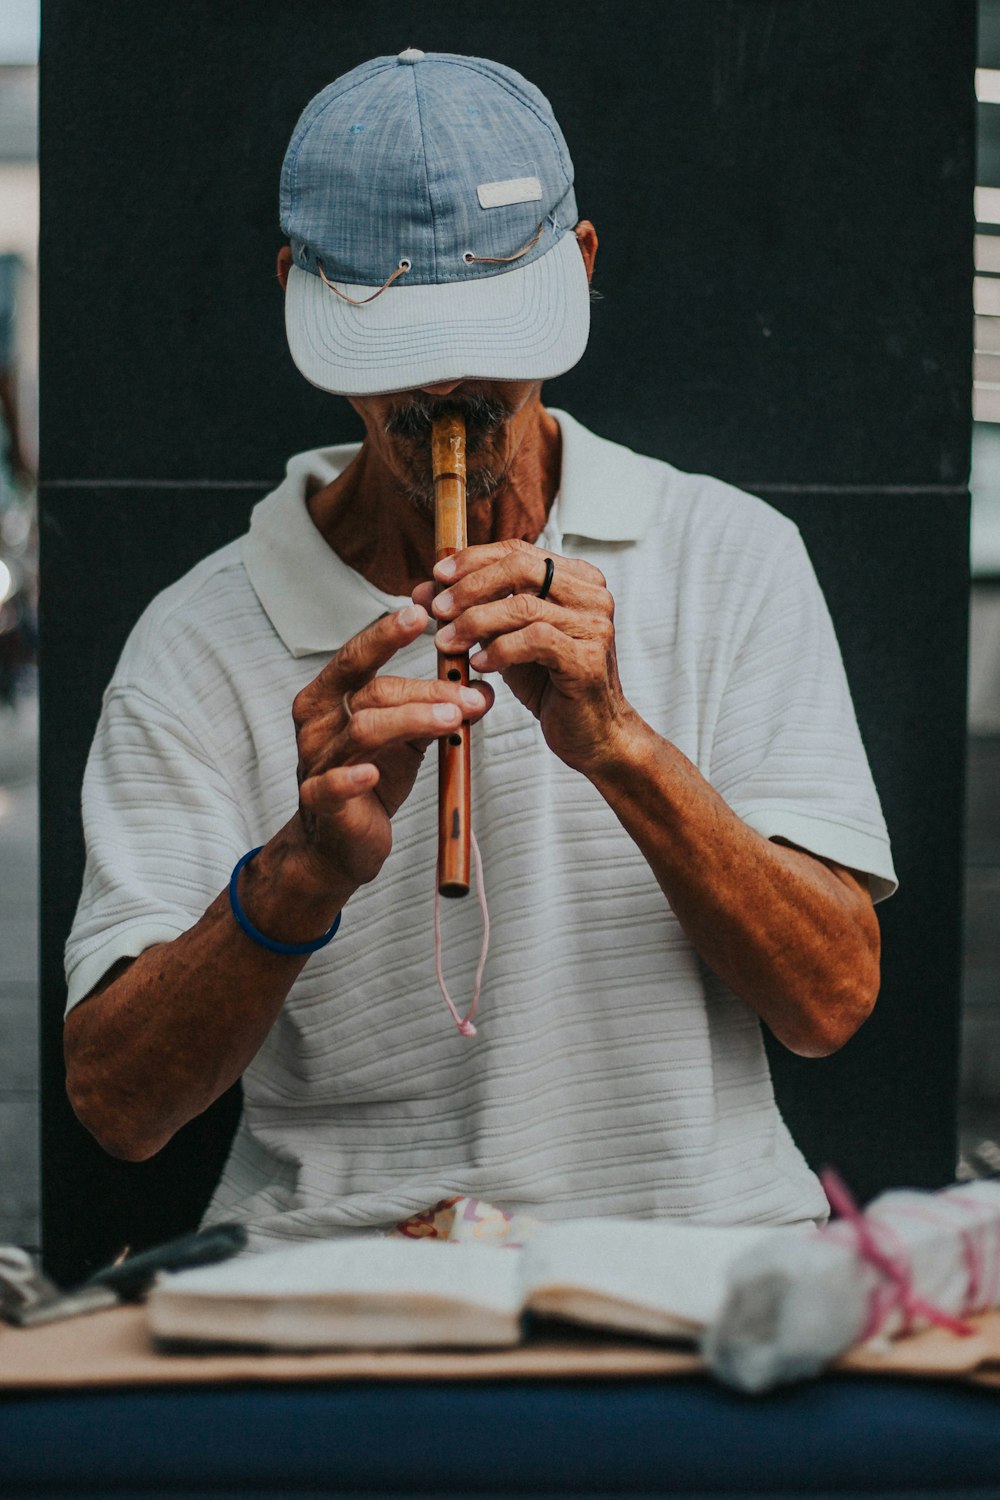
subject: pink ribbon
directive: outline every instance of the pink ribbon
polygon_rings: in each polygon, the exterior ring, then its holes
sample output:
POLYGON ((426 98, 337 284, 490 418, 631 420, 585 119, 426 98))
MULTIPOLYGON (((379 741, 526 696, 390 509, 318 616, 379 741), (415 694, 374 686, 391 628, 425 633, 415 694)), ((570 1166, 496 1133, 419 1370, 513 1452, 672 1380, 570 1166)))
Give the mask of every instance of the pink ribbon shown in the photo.
POLYGON ((447 988, 443 972, 441 917, 441 901, 439 888, 435 884, 434 925, 436 974, 440 991, 460 1035, 467 1038, 473 1038, 478 1034, 473 1019, 478 1009, 483 975, 489 948, 490 934, 490 923, 484 883, 482 859, 475 835, 470 834, 471 848, 476 875, 476 885, 481 915, 483 932, 479 959, 475 973, 470 1006, 464 1018, 460 1016, 447 988))
POLYGON ((912 1268, 904 1249, 893 1238, 889 1229, 870 1220, 859 1207, 839 1174, 829 1168, 820 1173, 820 1179, 830 1205, 853 1233, 856 1251, 883 1279, 875 1288, 870 1301, 868 1324, 861 1337, 862 1342, 873 1337, 881 1331, 893 1311, 898 1308, 904 1317, 904 1332, 909 1332, 915 1320, 920 1319, 964 1337, 976 1332, 963 1318, 953 1316, 917 1295, 913 1285, 912 1268))

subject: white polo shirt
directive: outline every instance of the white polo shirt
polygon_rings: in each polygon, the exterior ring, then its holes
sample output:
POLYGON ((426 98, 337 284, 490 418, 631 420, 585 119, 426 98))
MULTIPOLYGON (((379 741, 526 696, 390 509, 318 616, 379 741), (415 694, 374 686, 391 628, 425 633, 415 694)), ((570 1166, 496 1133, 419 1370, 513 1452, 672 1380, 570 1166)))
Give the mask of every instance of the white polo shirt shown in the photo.
MULTIPOLYGON (((473 823, 482 849, 493 934, 475 1040, 459 1037, 436 990, 432 935, 436 823, 436 756, 430 755, 394 824, 393 850, 378 879, 351 898, 335 941, 310 959, 243 1080, 244 1114, 207 1219, 239 1218, 254 1226, 254 1244, 389 1225, 447 1196, 464 1193, 548 1218, 610 1214, 733 1223, 780 1223, 824 1215, 826 1200, 777 1113, 757 1017, 700 962, 640 853, 591 783, 549 753, 535 720, 495 678, 497 704, 473 733, 473 823)), ((153 602, 135 628, 108 689, 84 784, 87 874, 66 957, 70 1007, 82 999, 115 961, 185 932, 219 892, 240 854, 268 839, 297 805, 291 700, 342 643, 379 615, 406 602, 382 594, 344 564, 313 528, 305 498, 344 469, 357 450, 349 446, 296 455, 281 486, 255 508, 248 535, 210 556, 153 602)), ((542 544, 599 566, 615 598, 619 667, 625 695, 645 719, 687 755, 749 826, 868 873, 876 899, 895 888, 890 850, 827 611, 796 527, 760 501, 709 477, 689 475, 594 436, 557 411, 563 438, 562 490, 542 544)), ((464 1010, 481 939, 475 900, 443 904, 449 986, 464 1010)), ((426 634, 400 653, 386 670, 430 678, 437 671, 433 640, 426 634)))

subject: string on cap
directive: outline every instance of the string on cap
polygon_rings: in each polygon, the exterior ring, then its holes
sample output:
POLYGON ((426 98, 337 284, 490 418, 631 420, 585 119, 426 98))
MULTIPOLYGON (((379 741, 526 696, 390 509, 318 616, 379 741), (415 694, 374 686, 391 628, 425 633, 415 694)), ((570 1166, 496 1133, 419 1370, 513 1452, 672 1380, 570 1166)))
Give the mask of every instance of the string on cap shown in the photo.
POLYGON ((451 1014, 460 1035, 467 1038, 476 1037, 477 1031, 472 1019, 476 1013, 480 996, 482 979, 489 948, 490 926, 483 876, 483 867, 479 847, 474 834, 470 833, 470 840, 476 877, 476 886, 483 926, 483 933, 479 959, 475 974, 471 1003, 465 1017, 460 1017, 451 998, 444 979, 442 962, 441 901, 440 891, 435 881, 435 895, 434 918, 436 975, 440 991, 451 1014))
POLYGON ((538 242, 543 232, 545 225, 544 219, 539 225, 532 239, 518 251, 511 255, 502 257, 496 256, 479 256, 468 250, 463 254, 463 260, 467 263, 479 262, 484 263, 510 263, 526 255, 538 242))
POLYGON ((371 296, 361 299, 355 299, 340 291, 326 276, 322 261, 317 258, 316 262, 320 277, 324 285, 342 299, 356 306, 365 305, 373 301, 392 285, 395 280, 404 275, 411 269, 412 262, 406 258, 401 259, 398 266, 385 281, 371 296))

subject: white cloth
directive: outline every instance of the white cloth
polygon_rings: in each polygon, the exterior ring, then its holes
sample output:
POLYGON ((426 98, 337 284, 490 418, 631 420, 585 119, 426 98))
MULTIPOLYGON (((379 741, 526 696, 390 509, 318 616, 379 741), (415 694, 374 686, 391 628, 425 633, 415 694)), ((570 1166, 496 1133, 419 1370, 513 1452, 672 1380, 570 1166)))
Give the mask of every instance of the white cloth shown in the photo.
POLYGON ((1000 1305, 1000 1182, 976 1181, 933 1193, 897 1189, 880 1195, 864 1212, 868 1241, 849 1220, 841 1219, 815 1232, 774 1236, 749 1250, 729 1268, 728 1291, 718 1315, 703 1337, 702 1348, 714 1373, 724 1382, 751 1393, 819 1374, 824 1366, 868 1337, 884 1338, 927 1327, 934 1321, 928 1310, 954 1318, 1000 1305))
MULTIPOLYGON (((473 734, 473 822, 483 851, 494 935, 474 1041, 459 1038, 436 992, 432 935, 437 783, 432 754, 394 822, 394 848, 379 878, 350 900, 336 941, 310 959, 244 1081, 243 1119, 208 1217, 239 1217, 257 1226, 258 1242, 393 1223, 449 1195, 464 1194, 549 1218, 618 1214, 721 1222, 789 1222, 825 1214, 825 1198, 776 1111, 758 1021, 699 961, 641 855, 592 785, 549 753, 536 722, 497 681, 497 704, 473 734)), ((80 1001, 114 961, 186 931, 225 884, 236 858, 269 837, 294 811, 296 792, 291 700, 339 645, 379 614, 402 603, 377 592, 321 542, 306 511, 306 495, 341 471, 357 449, 350 446, 296 456, 281 487, 256 507, 248 536, 214 554, 152 603, 133 632, 108 690, 83 789, 89 861, 67 956, 70 1006, 80 1001)), ((550 519, 544 545, 599 565, 615 598, 619 664, 626 697, 653 726, 681 748, 751 827, 868 873, 876 897, 895 885, 889 847, 827 612, 796 528, 753 496, 608 443, 556 412, 564 439, 558 525, 550 519)), ((453 995, 468 994, 481 936, 475 901, 445 904, 446 969, 453 995)), ((421 636, 387 670, 420 677, 435 674, 433 641, 421 636)))

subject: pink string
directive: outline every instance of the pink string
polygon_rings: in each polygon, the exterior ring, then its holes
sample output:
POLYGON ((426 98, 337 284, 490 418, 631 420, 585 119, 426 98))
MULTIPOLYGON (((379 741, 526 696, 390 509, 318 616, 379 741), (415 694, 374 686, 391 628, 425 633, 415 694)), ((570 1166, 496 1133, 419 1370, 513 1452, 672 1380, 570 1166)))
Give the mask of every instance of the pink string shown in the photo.
POLYGON ((956 1192, 951 1191, 918 1204, 899 1204, 893 1210, 898 1216, 934 1225, 942 1225, 956 1229, 959 1236, 968 1279, 963 1311, 967 1314, 995 1305, 1000 1260, 1000 1237, 997 1232, 998 1225, 981 1222, 955 1222, 955 1211, 976 1214, 982 1213, 982 1206, 978 1201, 956 1192))
POLYGON ((441 993, 450 1012, 460 1035, 470 1039, 478 1034, 472 1020, 478 1008, 483 974, 488 953, 490 934, 490 924, 483 877, 483 868, 479 848, 474 834, 470 834, 471 848, 475 867, 477 893, 483 925, 483 934, 479 960, 475 974, 471 1003, 465 1017, 460 1017, 449 993, 444 979, 442 961, 442 940, 440 910, 440 891, 436 885, 435 894, 434 917, 436 974, 441 993))
MULTIPOLYGON (((995 1221, 969 1226, 968 1233, 966 1256, 970 1269, 970 1283, 969 1298, 970 1308, 979 1311, 996 1306, 1000 1298, 1000 1226, 995 1221)), ((948 1201, 977 1213, 982 1213, 982 1203, 961 1193, 956 1192, 948 1194, 948 1201)))
POLYGON ((853 1233, 856 1250, 884 1279, 874 1290, 870 1303, 868 1323, 861 1337, 862 1342, 875 1336, 884 1326, 892 1311, 898 1307, 903 1314, 904 1330, 908 1332, 918 1317, 961 1336, 972 1335, 975 1330, 967 1323, 917 1296, 913 1286, 912 1269, 905 1251, 885 1225, 876 1225, 858 1206, 846 1185, 835 1171, 826 1168, 819 1176, 829 1202, 853 1233))

